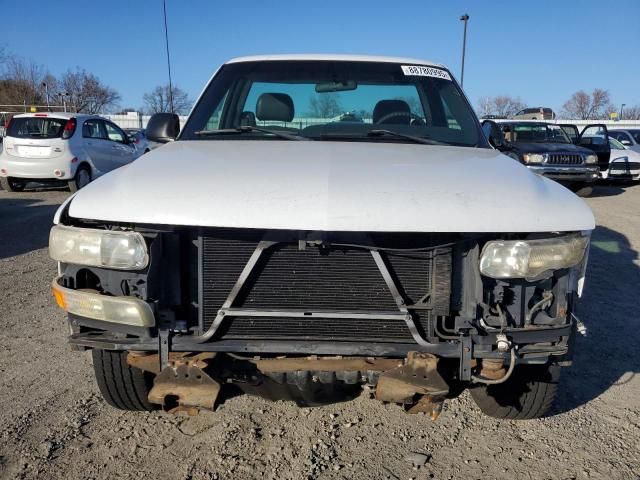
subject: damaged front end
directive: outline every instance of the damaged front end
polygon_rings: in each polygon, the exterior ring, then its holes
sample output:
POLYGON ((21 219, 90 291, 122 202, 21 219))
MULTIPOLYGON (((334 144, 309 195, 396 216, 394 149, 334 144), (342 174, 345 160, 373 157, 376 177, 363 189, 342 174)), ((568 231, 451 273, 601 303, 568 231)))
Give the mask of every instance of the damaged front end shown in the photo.
POLYGON ((436 419, 444 400, 469 387, 506 382, 519 365, 565 365, 570 362, 572 341, 578 323, 573 312, 584 274, 587 239, 579 232, 560 234, 449 234, 275 231, 267 230, 111 225, 77 222, 71 229, 91 229, 91 236, 102 230, 136 250, 136 266, 124 268, 95 263, 122 260, 118 242, 112 242, 115 253, 99 255, 89 264, 60 258, 60 276, 53 282, 58 304, 68 312, 72 333, 69 340, 75 348, 129 352, 126 361, 130 366, 156 375, 148 400, 168 411, 194 413, 200 408, 212 410, 226 390, 294 400, 300 405, 319 405, 356 397, 366 385, 378 400, 402 404, 409 413, 423 412, 436 419), (75 301, 77 294, 88 294, 87 301, 75 301))

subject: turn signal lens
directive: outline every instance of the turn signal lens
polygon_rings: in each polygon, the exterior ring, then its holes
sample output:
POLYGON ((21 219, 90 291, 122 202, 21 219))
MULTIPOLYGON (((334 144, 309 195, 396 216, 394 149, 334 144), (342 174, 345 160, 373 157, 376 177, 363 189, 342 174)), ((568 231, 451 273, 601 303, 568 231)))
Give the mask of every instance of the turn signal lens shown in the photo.
POLYGON ((114 297, 86 291, 68 289, 59 285, 57 278, 53 281, 52 288, 55 300, 59 307, 69 313, 91 319, 139 327, 151 327, 155 325, 155 319, 151 307, 144 301, 134 297, 114 297))

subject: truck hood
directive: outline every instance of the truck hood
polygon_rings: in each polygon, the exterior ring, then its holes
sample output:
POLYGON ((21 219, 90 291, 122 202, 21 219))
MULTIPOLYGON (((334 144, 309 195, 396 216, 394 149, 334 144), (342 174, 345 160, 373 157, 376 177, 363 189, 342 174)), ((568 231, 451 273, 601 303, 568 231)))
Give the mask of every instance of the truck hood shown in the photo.
POLYGON ((69 204, 69 215, 78 218, 130 223, 328 231, 464 232, 536 232, 590 230, 594 228, 594 217, 588 206, 570 191, 556 183, 538 176, 514 160, 490 149, 395 143, 256 140, 175 141, 145 155, 131 164, 103 176, 80 191, 69 204))

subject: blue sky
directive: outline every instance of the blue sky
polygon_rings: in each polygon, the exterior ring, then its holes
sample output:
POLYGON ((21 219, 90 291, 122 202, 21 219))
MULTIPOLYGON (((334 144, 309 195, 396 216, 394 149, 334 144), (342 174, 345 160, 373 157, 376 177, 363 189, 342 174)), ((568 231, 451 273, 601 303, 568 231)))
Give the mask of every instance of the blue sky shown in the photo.
MULTIPOLYGON (((354 2, 326 0, 320 2, 296 1, 233 1, 167 0, 168 17, 174 82, 195 98, 218 65, 234 56, 265 53, 316 52, 359 53, 419 57, 446 64, 459 78, 463 24, 457 19, 465 12, 470 15, 465 72, 465 90, 474 106, 480 97, 507 94, 521 97, 529 106, 547 105, 557 109, 575 90, 609 89, 614 104, 640 105, 640 63, 637 58, 640 41, 640 0, 618 0, 614 2, 598 0, 478 1, 382 1, 354 2)), ((65 0, 59 2, 0 0, 2 31, 0 41, 10 52, 46 65, 54 75, 76 66, 88 69, 122 95, 121 107, 142 106, 142 94, 167 80, 161 0, 112 0, 108 3, 65 0)))

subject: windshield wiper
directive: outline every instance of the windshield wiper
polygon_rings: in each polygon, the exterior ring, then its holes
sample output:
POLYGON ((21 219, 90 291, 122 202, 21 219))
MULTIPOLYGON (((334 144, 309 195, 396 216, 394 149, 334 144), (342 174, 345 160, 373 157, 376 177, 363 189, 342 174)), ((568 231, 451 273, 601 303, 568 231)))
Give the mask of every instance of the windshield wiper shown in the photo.
POLYGON ((391 130, 381 129, 374 129, 367 132, 367 137, 393 136, 398 138, 402 138, 408 140, 418 143, 430 145, 446 145, 446 143, 441 142, 429 139, 429 138, 410 135, 399 133, 391 130))
POLYGON ((284 132, 276 131, 259 127, 247 125, 228 129, 206 130, 202 130, 194 132, 195 135, 202 136, 239 133, 254 132, 260 132, 274 135, 275 136, 289 140, 302 141, 310 140, 309 138, 297 135, 289 134, 284 132))

